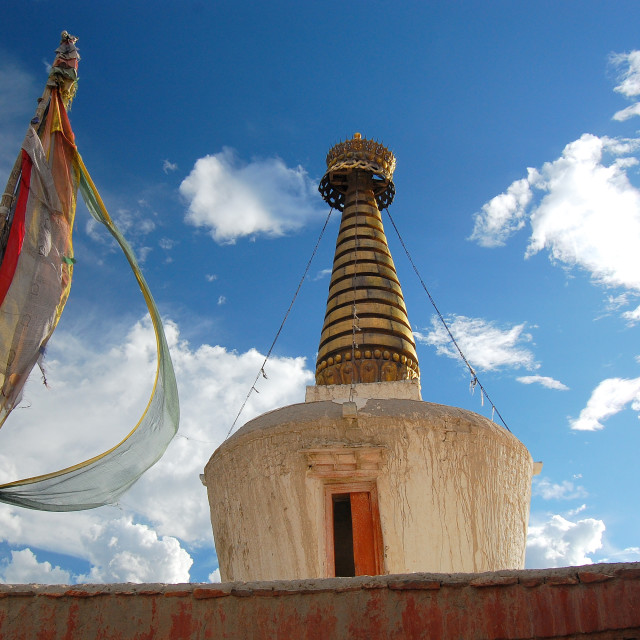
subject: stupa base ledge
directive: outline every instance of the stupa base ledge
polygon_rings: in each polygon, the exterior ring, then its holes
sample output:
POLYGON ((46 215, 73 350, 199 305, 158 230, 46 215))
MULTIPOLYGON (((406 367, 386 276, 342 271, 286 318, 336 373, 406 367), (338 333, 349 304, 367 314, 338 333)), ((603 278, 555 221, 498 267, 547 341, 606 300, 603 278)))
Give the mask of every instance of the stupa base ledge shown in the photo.
POLYGON ((333 401, 339 403, 354 401, 358 408, 362 408, 368 399, 401 399, 422 401, 421 393, 420 380, 416 378, 415 379, 385 382, 359 383, 352 385, 319 385, 306 387, 305 402, 333 401))

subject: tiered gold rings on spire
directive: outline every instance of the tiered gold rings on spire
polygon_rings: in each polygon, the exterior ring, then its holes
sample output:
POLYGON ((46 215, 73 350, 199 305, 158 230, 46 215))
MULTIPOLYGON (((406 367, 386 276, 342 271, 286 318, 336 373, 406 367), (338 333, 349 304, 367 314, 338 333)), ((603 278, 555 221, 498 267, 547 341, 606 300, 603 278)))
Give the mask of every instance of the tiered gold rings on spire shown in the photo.
POLYGON ((384 209, 392 203, 395 193, 395 189, 392 179, 396 164, 395 155, 383 145, 373 140, 363 139, 360 133, 355 133, 353 139, 338 143, 329 152, 326 159, 327 171, 321 181, 319 190, 324 200, 332 207, 343 212, 347 186, 346 181, 346 173, 355 170, 362 170, 371 174, 374 186, 374 193, 379 209, 384 209))

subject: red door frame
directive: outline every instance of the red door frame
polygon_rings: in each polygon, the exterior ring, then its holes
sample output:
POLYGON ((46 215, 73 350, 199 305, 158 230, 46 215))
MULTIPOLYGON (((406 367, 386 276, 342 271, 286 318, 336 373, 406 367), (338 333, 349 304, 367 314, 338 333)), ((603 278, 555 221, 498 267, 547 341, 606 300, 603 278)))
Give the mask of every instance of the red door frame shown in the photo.
POLYGON ((381 575, 384 571, 382 538, 376 482, 348 482, 346 483, 331 483, 325 485, 325 523, 326 557, 327 577, 335 577, 334 531, 333 514, 333 495, 338 494, 349 494, 351 505, 355 570, 356 575, 381 575))

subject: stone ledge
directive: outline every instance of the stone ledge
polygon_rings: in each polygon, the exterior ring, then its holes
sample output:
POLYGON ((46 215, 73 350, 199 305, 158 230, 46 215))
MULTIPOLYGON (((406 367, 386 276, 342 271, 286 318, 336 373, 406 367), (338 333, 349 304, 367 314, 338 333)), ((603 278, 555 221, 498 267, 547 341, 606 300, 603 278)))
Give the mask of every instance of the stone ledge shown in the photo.
POLYGON ((293 637, 298 638, 437 638, 460 637, 470 640, 485 638, 595 638, 606 640, 621 638, 640 638, 640 562, 540 570, 505 571, 474 574, 412 574, 286 581, 210 584, 0 585, 0 636, 3 640, 48 638, 83 639, 90 637, 195 639, 216 637, 247 638, 293 637))
POLYGON ((634 563, 606 563, 572 567, 544 569, 507 570, 495 572, 442 574, 434 573, 416 573, 346 578, 319 578, 304 580, 216 583, 150 584, 121 583, 68 585, 16 584, 0 584, 0 598, 44 596, 51 597, 88 598, 98 596, 149 596, 206 598, 226 596, 246 597, 252 595, 280 596, 375 589, 410 590, 438 589, 442 587, 500 587, 517 585, 529 588, 546 584, 550 586, 588 584, 620 580, 640 581, 640 562, 634 563))

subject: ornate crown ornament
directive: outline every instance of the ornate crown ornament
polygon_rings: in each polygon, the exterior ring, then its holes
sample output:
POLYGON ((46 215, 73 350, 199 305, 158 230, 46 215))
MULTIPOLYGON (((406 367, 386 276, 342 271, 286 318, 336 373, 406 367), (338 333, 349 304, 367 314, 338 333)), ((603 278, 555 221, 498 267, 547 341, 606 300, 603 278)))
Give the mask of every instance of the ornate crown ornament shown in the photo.
POLYGON ((347 174, 356 170, 369 172, 372 176, 374 193, 379 209, 384 209, 392 203, 395 193, 395 187, 392 180, 396 164, 395 156, 383 145, 373 140, 363 139, 360 133, 355 133, 353 139, 338 143, 329 152, 326 159, 327 171, 319 184, 319 190, 324 200, 332 207, 340 211, 344 208, 345 195, 347 188, 347 174))

